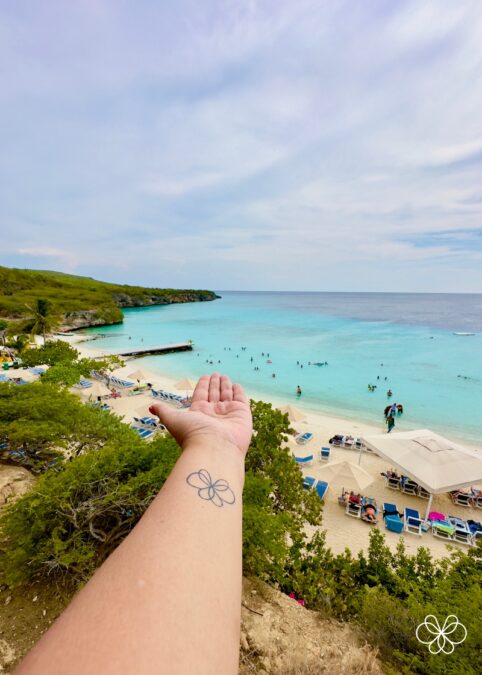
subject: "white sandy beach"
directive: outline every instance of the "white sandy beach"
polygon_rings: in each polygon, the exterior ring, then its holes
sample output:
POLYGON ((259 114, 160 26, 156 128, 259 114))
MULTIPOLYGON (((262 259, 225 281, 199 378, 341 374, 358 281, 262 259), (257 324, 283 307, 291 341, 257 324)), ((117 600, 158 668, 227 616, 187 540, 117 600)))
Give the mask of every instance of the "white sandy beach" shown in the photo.
MULTIPOLYGON (((300 432, 311 431, 315 437, 305 446, 298 446, 293 438, 288 443, 297 456, 315 455, 314 464, 303 469, 304 474, 322 478, 321 468, 326 465, 317 459, 321 446, 328 446, 328 441, 334 434, 349 434, 355 436, 384 433, 386 429, 384 423, 378 426, 319 413, 306 411, 306 420, 291 424, 300 432)), ((358 519, 346 516, 337 499, 343 488, 350 490, 357 486, 330 483, 323 512, 323 527, 326 531, 326 542, 336 554, 348 547, 354 555, 368 547, 370 525, 358 519)), ((406 495, 386 488, 381 472, 389 468, 385 460, 371 453, 363 453, 361 466, 373 476, 375 480, 362 492, 366 496, 375 497, 380 508, 384 502, 395 503, 401 513, 405 507, 416 508, 424 517, 427 501, 418 497, 406 495)), ((146 415, 153 399, 150 393, 134 396, 124 396, 108 401, 114 412, 124 417, 125 422, 131 422, 134 416, 146 415)), ((415 552, 419 546, 427 546, 435 557, 439 558, 448 554, 448 544, 426 532, 422 537, 410 534, 403 536, 408 552, 415 552)), ((482 520, 482 510, 454 506, 448 494, 434 495, 432 510, 467 519, 482 520)), ((81 334, 62 337, 78 349, 82 356, 94 357, 107 354, 96 347, 94 341, 86 340, 81 334)), ((150 371, 150 381, 154 387, 180 394, 175 386, 176 380, 150 371)), ((330 461, 347 460, 356 464, 358 460, 358 451, 332 447, 330 461)), ((114 371, 115 375, 125 378, 133 371, 142 367, 142 359, 129 359, 124 367, 114 371)), ((387 543, 393 551, 400 539, 400 535, 387 531, 381 518, 377 526, 385 533, 387 543)), ((269 399, 265 395, 261 396, 252 391, 246 393, 253 398, 269 399)), ((287 401, 271 400, 274 405, 284 405, 287 401)), ((452 543, 455 548, 468 548, 462 544, 452 543)))

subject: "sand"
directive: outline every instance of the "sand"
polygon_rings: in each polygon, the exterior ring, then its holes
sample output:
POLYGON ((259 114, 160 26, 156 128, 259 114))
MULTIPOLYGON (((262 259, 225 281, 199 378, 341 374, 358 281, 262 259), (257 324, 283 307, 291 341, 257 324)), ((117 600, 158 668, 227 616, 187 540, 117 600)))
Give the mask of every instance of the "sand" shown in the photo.
MULTIPOLYGON (((383 422, 379 426, 320 413, 306 412, 306 419, 291 425, 299 432, 310 431, 315 435, 307 445, 300 446, 291 438, 288 445, 297 456, 316 455, 313 464, 302 469, 304 474, 321 478, 321 470, 326 464, 318 459, 321 446, 328 446, 328 440, 336 434, 359 436, 387 432, 383 422)), ((337 503, 343 488, 358 491, 354 485, 344 485, 331 482, 325 500, 322 529, 326 530, 326 542, 335 554, 349 548, 355 556, 359 551, 368 549, 370 527, 374 526, 346 515, 343 507, 337 503)), ((364 452, 361 459, 361 466, 373 476, 374 480, 362 493, 377 500, 379 507, 388 502, 396 504, 401 513, 405 507, 416 508, 424 517, 427 504, 426 500, 386 488, 381 472, 389 468, 387 461, 373 454, 364 452)), ((148 413, 148 408, 153 402, 152 396, 148 393, 135 396, 124 395, 120 398, 108 401, 115 413, 122 416, 127 424, 134 418, 148 413)), ((403 536, 407 551, 414 553, 420 545, 427 547, 435 558, 442 558, 450 552, 446 542, 428 533, 419 536, 408 533, 403 536)), ((467 519, 482 520, 482 511, 477 509, 455 506, 447 494, 433 496, 432 510, 467 519)), ((96 348, 95 341, 85 341, 85 336, 74 335, 62 337, 75 346, 83 356, 91 357, 105 355, 103 351, 96 348)), ((157 388, 180 394, 187 393, 176 389, 174 379, 151 372, 149 381, 157 388)), ((359 455, 357 450, 332 447, 330 461, 346 460, 358 464, 359 455)), ((142 359, 129 359, 125 366, 114 371, 115 375, 126 378, 129 373, 142 367, 142 359)), ((400 535, 386 530, 382 518, 376 526, 385 533, 388 546, 394 551, 400 539, 400 535)), ((252 391, 247 391, 248 396, 268 400, 266 395, 261 396, 252 391)), ((452 548, 467 549, 466 545, 450 541, 452 548)), ((286 401, 268 399, 275 405, 285 405, 286 401)))

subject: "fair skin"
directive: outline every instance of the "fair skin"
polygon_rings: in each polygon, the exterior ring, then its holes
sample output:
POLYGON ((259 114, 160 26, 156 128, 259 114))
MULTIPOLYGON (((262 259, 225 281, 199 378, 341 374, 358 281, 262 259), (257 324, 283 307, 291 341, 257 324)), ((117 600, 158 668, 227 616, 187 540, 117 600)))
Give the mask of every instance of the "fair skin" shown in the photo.
POLYGON ((98 673, 105 675, 145 675, 165 673, 170 675, 233 674, 238 672, 241 591, 241 538, 244 461, 252 433, 252 422, 249 403, 240 385, 232 384, 228 377, 216 374, 199 379, 189 411, 180 411, 162 403, 151 406, 150 411, 158 417, 184 450, 160 492, 133 531, 106 561, 16 670, 17 675, 84 675, 98 673))

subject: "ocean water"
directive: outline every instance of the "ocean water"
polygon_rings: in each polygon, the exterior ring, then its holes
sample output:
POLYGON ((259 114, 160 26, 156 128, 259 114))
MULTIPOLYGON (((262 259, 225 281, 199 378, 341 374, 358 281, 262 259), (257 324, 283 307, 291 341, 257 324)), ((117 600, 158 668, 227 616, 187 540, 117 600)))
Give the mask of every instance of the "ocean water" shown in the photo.
POLYGON ((451 436, 482 444, 482 295, 337 293, 308 293, 220 292, 222 299, 211 302, 131 309, 126 310, 124 325, 94 328, 86 332, 103 335, 95 345, 111 351, 146 347, 192 339, 195 351, 143 358, 142 367, 178 378, 198 376, 216 370, 226 373, 253 392, 314 410, 377 423, 384 429, 383 410, 388 403, 386 392, 390 387, 393 392, 390 402, 403 403, 404 416, 397 419, 397 429, 428 427, 451 436), (453 332, 474 332, 475 336, 455 336, 453 332), (295 397, 298 384, 303 389, 301 399, 295 397), (368 391, 368 383, 378 385, 374 393, 368 391), (327 361, 327 366, 308 365, 327 361))

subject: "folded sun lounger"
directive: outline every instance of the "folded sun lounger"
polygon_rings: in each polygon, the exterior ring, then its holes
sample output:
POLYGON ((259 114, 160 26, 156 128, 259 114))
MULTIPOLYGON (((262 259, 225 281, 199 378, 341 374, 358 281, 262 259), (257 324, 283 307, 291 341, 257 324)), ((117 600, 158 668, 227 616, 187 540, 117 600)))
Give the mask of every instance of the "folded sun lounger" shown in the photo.
POLYGON ((405 532, 415 534, 421 536, 422 534, 422 520, 418 511, 414 509, 408 508, 404 508, 404 528, 405 532))

